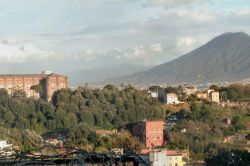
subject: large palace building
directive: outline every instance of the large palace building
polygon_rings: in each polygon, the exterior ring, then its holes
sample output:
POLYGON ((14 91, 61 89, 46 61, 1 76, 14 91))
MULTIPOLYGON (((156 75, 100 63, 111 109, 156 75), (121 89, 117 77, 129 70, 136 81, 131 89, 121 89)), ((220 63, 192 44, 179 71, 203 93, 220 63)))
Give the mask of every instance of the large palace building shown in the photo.
POLYGON ((10 95, 13 95, 16 91, 20 91, 25 92, 26 96, 29 97, 41 98, 45 100, 50 101, 55 91, 68 87, 68 78, 65 76, 60 75, 46 71, 39 74, 20 74, 4 75, 0 75, 0 89, 3 88, 7 90, 10 95))

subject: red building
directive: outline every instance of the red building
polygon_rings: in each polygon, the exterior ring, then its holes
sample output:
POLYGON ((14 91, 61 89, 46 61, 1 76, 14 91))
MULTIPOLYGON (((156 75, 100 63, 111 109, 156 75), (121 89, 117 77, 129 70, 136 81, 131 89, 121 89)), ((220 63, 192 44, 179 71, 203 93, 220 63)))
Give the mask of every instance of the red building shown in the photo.
POLYGON ((142 121, 144 122, 140 122, 135 128, 134 126, 133 133, 136 135, 142 140, 147 148, 155 147, 159 146, 163 146, 164 144, 164 129, 165 123, 162 121, 142 121))
POLYGON ((68 80, 66 76, 64 76, 48 72, 44 72, 40 74, 16 74, 0 75, 0 89, 2 88, 7 90, 10 95, 13 95, 15 91, 23 91, 26 95, 28 97, 42 98, 45 100, 50 101, 52 97, 54 92, 61 89, 69 87, 68 86, 68 80), (33 85, 34 86, 39 84, 41 89, 39 93, 32 89, 33 85))

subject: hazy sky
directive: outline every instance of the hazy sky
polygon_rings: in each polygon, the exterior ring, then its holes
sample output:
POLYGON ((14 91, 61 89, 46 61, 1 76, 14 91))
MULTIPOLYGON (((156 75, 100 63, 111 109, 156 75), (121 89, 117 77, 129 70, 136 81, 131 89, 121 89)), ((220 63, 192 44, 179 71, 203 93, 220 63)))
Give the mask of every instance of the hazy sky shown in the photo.
POLYGON ((28 72, 33 73, 45 69, 65 72, 80 69, 88 69, 125 63, 131 63, 137 65, 153 65, 163 63, 179 56, 203 44, 214 37, 222 33, 243 31, 250 34, 250 0, 0 0, 0 68, 1 72, 28 72))

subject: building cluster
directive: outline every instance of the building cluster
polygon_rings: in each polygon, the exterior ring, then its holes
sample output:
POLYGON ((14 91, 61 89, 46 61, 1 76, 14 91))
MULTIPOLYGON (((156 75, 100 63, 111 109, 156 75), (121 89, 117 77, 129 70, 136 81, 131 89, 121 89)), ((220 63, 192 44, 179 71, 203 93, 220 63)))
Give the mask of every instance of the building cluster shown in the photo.
POLYGON ((210 102, 219 103, 220 103, 220 99, 219 92, 212 89, 209 89, 204 92, 197 92, 196 94, 199 99, 206 100, 210 102))
POLYGON ((45 100, 50 101, 55 91, 68 87, 68 80, 66 76, 64 76, 46 71, 39 74, 23 74, 15 75, 17 74, 7 75, 0 75, 0 89, 6 89, 7 91, 10 95, 14 95, 18 92, 24 92, 27 97, 41 98, 45 100))
POLYGON ((140 122, 135 126, 134 127, 132 132, 135 136, 139 137, 142 142, 144 143, 145 149, 142 149, 140 154, 144 159, 148 160, 151 166, 174 166, 178 165, 179 166, 183 166, 187 164, 184 160, 184 159, 188 160, 189 159, 189 155, 188 150, 182 150, 184 151, 176 150, 171 150, 162 148, 165 144, 164 137, 164 133, 166 126, 165 122, 161 121, 145 121, 147 120, 140 122))
POLYGON ((154 91, 148 90, 147 93, 149 97, 156 99, 166 104, 178 104, 183 103, 179 101, 179 96, 180 98, 183 94, 184 95, 187 97, 191 95, 196 95, 200 100, 204 100, 215 103, 219 104, 220 103, 220 99, 219 92, 212 89, 208 89, 204 91, 199 91, 197 87, 198 86, 191 85, 187 85, 185 84, 179 87, 180 93, 179 95, 174 93, 167 93, 163 91, 165 90, 160 90, 154 91))

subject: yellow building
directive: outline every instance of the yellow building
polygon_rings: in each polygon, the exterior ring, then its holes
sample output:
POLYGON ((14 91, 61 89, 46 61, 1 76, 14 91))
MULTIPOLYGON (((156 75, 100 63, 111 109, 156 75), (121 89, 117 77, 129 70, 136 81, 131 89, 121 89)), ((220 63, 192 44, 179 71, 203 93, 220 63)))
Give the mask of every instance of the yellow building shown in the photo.
POLYGON ((167 155, 167 165, 165 166, 185 166, 186 164, 182 159, 182 155, 181 154, 177 154, 175 155, 167 155))
POLYGON ((199 92, 198 94, 197 92, 197 97, 202 100, 207 100, 208 98, 208 94, 205 92, 199 92))
POLYGON ((149 153, 149 156, 150 166, 185 166, 186 164, 187 163, 183 161, 183 154, 180 153, 175 150, 170 150, 170 151, 161 149, 163 150, 155 150, 149 153))
POLYGON ((213 91, 209 93, 209 99, 211 102, 220 103, 219 94, 219 92, 215 91, 213 91))

